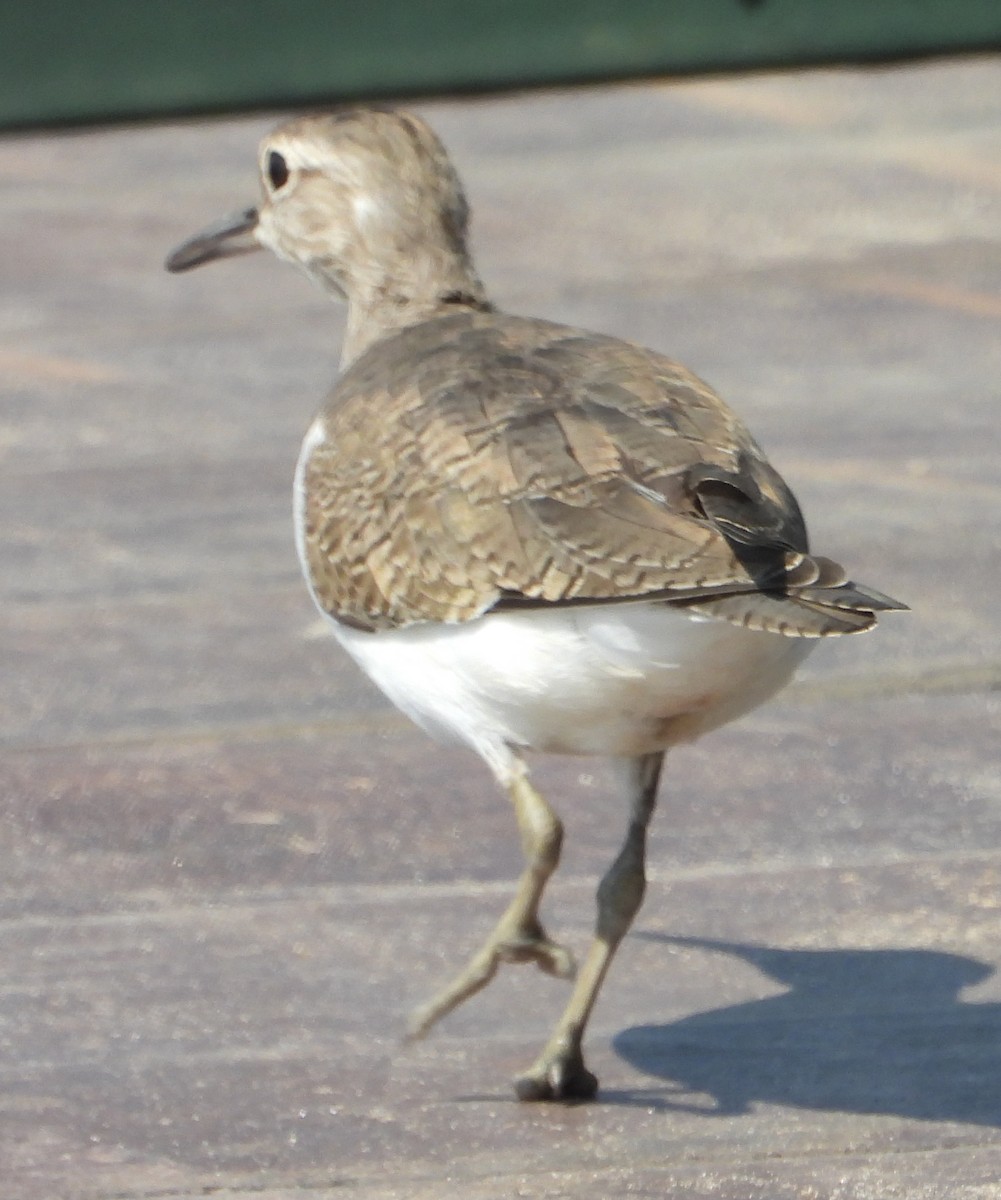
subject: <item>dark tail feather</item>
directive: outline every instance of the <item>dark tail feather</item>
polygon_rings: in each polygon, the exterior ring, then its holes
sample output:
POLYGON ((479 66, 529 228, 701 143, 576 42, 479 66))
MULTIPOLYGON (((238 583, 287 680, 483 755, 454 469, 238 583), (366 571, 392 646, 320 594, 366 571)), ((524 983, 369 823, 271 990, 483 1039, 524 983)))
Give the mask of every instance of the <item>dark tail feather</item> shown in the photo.
POLYGON ((807 559, 789 574, 786 591, 759 591, 700 598, 684 602, 693 610, 751 628, 796 637, 823 637, 862 632, 874 627, 879 612, 906 610, 907 606, 875 590, 848 580, 840 564, 818 557, 807 559))

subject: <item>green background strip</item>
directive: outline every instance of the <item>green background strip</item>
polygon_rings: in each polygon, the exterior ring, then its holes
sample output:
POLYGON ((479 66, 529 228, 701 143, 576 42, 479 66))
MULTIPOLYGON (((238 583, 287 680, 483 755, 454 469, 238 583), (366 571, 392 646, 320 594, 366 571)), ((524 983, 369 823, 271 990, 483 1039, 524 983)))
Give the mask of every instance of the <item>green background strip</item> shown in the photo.
POLYGON ((461 90, 481 90, 622 77, 917 55, 1001 47, 1001 0, 619 0, 235 0, 0 0, 0 126, 105 120, 461 90))

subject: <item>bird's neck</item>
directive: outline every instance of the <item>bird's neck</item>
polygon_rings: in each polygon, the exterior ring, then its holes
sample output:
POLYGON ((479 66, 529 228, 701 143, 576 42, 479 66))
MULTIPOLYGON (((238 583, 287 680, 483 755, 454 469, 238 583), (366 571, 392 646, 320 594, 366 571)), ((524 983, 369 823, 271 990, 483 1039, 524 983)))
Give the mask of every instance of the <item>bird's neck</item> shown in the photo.
POLYGON ((379 270, 378 265, 370 262, 364 274, 351 280, 348 289, 348 318, 341 358, 341 369, 346 367, 377 341, 398 331, 430 319, 463 309, 486 310, 491 309, 483 285, 466 253, 429 252, 409 259, 404 267, 398 261, 389 269, 379 270))

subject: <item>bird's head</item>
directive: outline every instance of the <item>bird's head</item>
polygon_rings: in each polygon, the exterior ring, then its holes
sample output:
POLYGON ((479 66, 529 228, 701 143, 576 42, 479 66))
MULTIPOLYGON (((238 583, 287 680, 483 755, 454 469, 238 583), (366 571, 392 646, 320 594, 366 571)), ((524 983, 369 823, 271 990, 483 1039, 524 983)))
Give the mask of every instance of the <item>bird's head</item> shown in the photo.
POLYGON ((297 266, 328 291, 363 309, 371 320, 375 308, 389 325, 409 323, 411 309, 428 309, 443 297, 458 297, 479 307, 483 301, 482 287, 473 270, 466 247, 468 207, 459 179, 440 140, 422 119, 405 111, 355 110, 324 116, 298 118, 281 125, 263 140, 259 154, 262 201, 208 227, 176 248, 165 261, 168 271, 177 272, 263 247, 297 266), (402 321, 391 320, 394 307, 405 315, 402 321))

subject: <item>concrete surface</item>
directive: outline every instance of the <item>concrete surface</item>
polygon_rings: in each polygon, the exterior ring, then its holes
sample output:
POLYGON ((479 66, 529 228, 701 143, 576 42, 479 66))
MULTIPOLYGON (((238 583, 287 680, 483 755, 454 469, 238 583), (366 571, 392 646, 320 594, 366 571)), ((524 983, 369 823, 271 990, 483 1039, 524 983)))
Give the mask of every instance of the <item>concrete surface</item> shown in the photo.
MULTIPOLYGON (((298 576, 289 529, 289 484, 300 436, 334 371, 342 316, 292 272, 262 255, 172 279, 160 270, 164 252, 211 218, 253 200, 260 118, 12 138, 0 142, 1 373, 0 738, 0 1195, 5 1200, 139 1200, 444 1197, 978 1198, 1001 1196, 1001 856, 998 391, 1001 365, 1001 60, 985 58, 885 70, 835 70, 423 104, 469 184, 482 275, 505 307, 627 335, 686 360, 737 405, 801 497, 817 546, 914 608, 868 636, 821 647, 784 697, 669 761, 653 844, 653 886, 597 1009, 590 1050, 603 1087, 594 1106, 518 1106, 507 1078, 531 1059, 561 1005, 564 984, 512 969, 416 1049, 400 1048, 405 1016, 483 936, 519 866, 514 823, 481 766, 459 751, 439 750, 389 710, 320 631, 298 576)), ((622 830, 600 762, 545 759, 536 776, 568 821, 567 857, 546 909, 554 931, 582 947, 590 925, 593 887, 622 830)))

